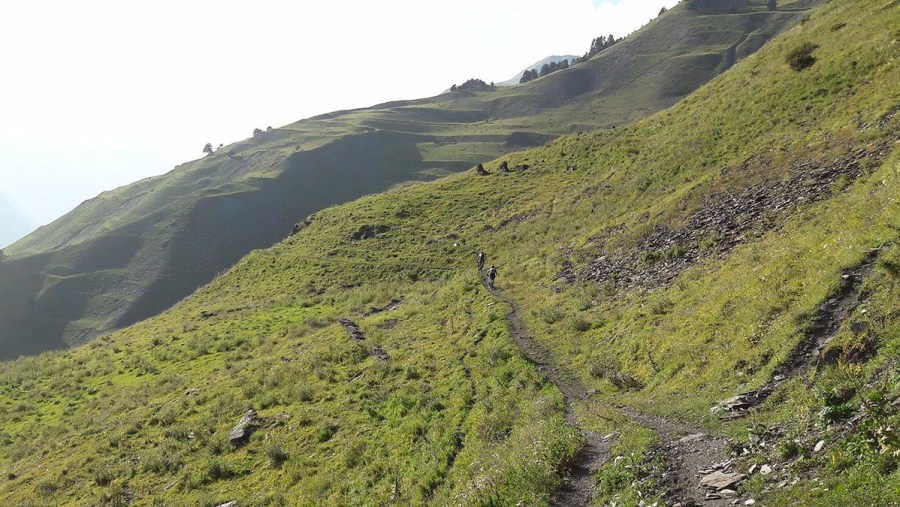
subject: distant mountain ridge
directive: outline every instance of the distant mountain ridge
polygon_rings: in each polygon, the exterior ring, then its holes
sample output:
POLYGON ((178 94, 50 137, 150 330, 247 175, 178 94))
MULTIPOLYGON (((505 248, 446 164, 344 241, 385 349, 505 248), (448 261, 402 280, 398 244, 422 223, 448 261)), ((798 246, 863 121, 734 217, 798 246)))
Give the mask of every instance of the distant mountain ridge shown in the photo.
POLYGON ((24 215, 7 197, 0 193, 0 249, 1 249, 20 239, 33 229, 32 223, 24 215))
POLYGON ((790 9, 767 11, 765 0, 736 1, 734 11, 719 15, 676 6, 628 38, 587 61, 523 85, 482 92, 459 91, 425 99, 392 102, 365 109, 328 113, 256 135, 177 168, 169 173, 100 194, 58 220, 36 231, 5 250, 11 257, 0 264, 0 360, 82 342, 102 333, 137 322, 167 309, 254 249, 264 248, 285 237, 297 222, 327 207, 410 182, 431 180, 525 148, 541 145, 560 136, 630 123, 670 106, 763 45, 769 39, 799 21, 814 2, 795 2, 790 9))

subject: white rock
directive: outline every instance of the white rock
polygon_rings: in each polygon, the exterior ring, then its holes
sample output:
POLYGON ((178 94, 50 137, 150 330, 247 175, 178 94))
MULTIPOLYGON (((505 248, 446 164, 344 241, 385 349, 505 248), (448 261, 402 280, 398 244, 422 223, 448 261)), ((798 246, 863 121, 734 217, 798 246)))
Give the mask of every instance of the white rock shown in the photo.
POLYGON ((766 464, 767 465, 762 465, 760 468, 760 473, 763 475, 768 475, 772 473, 772 467, 766 464))
POLYGON ((825 440, 821 440, 816 443, 816 444, 813 450, 816 453, 821 452, 824 447, 825 443, 825 440))
POLYGON ((755 499, 753 499, 751 498, 744 502, 744 505, 753 505, 756 503, 755 499))

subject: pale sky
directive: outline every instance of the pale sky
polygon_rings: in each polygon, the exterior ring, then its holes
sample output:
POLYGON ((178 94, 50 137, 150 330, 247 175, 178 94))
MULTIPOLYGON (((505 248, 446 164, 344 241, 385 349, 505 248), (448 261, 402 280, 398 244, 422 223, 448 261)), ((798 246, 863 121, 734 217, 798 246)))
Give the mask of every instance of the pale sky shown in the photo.
POLYGON ((384 101, 432 96, 471 77, 498 82, 508 79, 530 64, 552 54, 584 54, 596 35, 626 35, 654 18, 662 6, 672 7, 678 0, 331 0, 327 1, 231 0, 30 0, 0 2, 0 187, 36 224, 49 223, 87 198, 144 177, 167 172, 177 164, 201 157, 205 142, 228 144, 250 136, 254 128, 277 127, 320 113, 374 105, 384 101))

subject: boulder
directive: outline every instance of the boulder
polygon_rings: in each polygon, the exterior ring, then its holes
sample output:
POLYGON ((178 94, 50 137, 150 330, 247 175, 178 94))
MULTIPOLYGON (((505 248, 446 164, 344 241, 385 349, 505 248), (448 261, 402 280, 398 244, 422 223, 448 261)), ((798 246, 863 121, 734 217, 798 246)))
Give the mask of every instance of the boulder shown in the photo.
POLYGON ((260 424, 256 411, 250 408, 232 429, 230 433, 230 440, 232 444, 237 447, 246 443, 252 433, 260 424))
POLYGON ((476 174, 480 176, 485 176, 490 174, 484 169, 483 164, 479 163, 476 167, 476 174))

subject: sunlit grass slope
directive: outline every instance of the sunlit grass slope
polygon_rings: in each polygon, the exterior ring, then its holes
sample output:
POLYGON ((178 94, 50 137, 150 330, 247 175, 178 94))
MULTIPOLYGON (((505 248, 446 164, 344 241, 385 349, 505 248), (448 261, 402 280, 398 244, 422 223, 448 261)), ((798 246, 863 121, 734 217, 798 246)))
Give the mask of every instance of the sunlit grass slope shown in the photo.
POLYGON ((691 11, 678 6, 593 60, 524 85, 487 92, 456 92, 420 100, 395 102, 360 110, 336 112, 284 126, 223 148, 206 158, 182 165, 169 173, 101 194, 7 249, 13 257, 0 264, 0 360, 86 341, 99 333, 130 324, 159 313, 210 280, 255 248, 265 248, 284 238, 296 222, 323 208, 412 181, 431 180, 527 147, 540 145, 562 134, 629 123, 671 105, 801 18, 809 2, 785 2, 779 11, 766 11, 764 0, 740 0, 734 13, 691 11))
MULTIPOLYGON (((242 505, 543 505, 560 482, 559 466, 573 457, 581 440, 564 422, 562 397, 515 348, 505 323, 507 308, 484 293, 473 270, 475 251, 485 250, 499 269, 498 288, 516 301, 532 335, 551 350, 555 363, 577 375, 596 394, 576 407, 581 426, 617 434, 612 451, 630 458, 612 463, 598 476, 597 503, 613 499, 629 506, 662 493, 640 473, 655 466, 645 455, 655 436, 626 422, 612 406, 623 404, 740 438, 778 426, 797 475, 813 472, 820 480, 777 489, 755 479, 744 486, 763 505, 890 505, 898 491, 896 412, 876 410, 900 397, 898 377, 900 274, 900 143, 899 4, 889 0, 830 2, 797 26, 675 106, 626 128, 564 137, 544 147, 506 156, 510 167, 528 164, 526 172, 498 173, 499 160, 486 164, 489 177, 469 172, 368 197, 319 212, 302 232, 271 248, 253 252, 227 272, 164 314, 69 351, 4 363, 0 369, 0 503, 15 505, 72 504, 216 505, 236 499, 242 505), (758 219, 732 248, 718 250, 716 237, 695 239, 712 251, 669 282, 646 286, 626 280, 586 281, 583 275, 600 256, 642 255, 633 248, 659 230, 679 231, 704 206, 783 180, 844 162, 850 155, 863 169, 862 177, 838 179, 823 195, 758 219), (709 412, 716 401, 764 384, 801 340, 818 306, 835 292, 846 268, 859 265, 875 247, 884 247, 863 285, 863 299, 829 346, 851 348, 864 340, 870 353, 858 362, 816 366, 779 387, 752 417, 723 421, 709 412), (229 431, 250 407, 269 422, 239 448, 229 443, 229 431), (814 65, 798 73, 789 67, 786 56, 805 43, 816 44, 814 65), (813 454, 804 448, 810 431, 828 438, 827 453, 813 454), (337 319, 351 318, 367 336, 361 343, 350 338, 337 319), (836 413, 862 415, 858 426, 828 419, 836 413), (866 322, 865 337, 853 332, 849 322, 866 322), (619 388, 610 372, 633 380, 619 388), (358 232, 377 231, 372 238, 352 239, 358 232), (392 358, 384 362, 372 354, 380 349, 392 358), (853 394, 836 404, 834 392, 853 394)), ((644 255, 640 269, 648 271, 683 254, 675 250, 644 255)))

